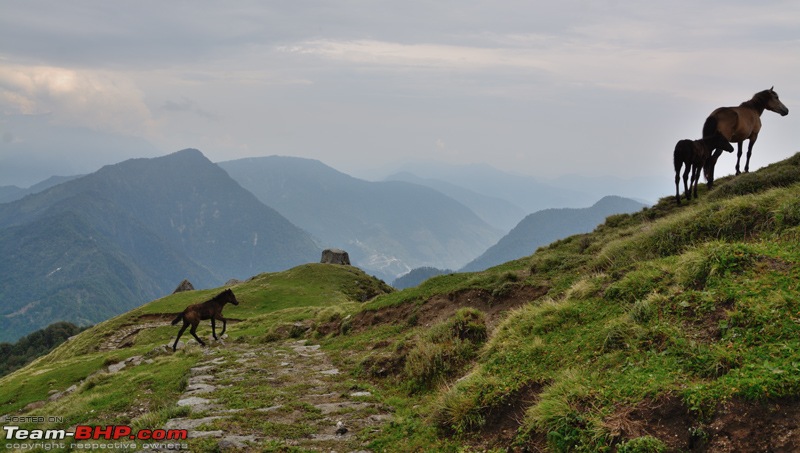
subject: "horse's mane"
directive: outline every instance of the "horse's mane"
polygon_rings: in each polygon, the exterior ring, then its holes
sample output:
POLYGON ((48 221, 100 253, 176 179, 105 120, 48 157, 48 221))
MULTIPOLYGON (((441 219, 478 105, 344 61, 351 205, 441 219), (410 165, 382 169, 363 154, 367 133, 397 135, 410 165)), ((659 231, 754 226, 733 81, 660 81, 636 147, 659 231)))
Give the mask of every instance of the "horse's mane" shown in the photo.
POLYGON ((213 301, 217 301, 224 298, 224 297, 228 297, 232 294, 232 290, 229 288, 214 296, 211 300, 213 301))
POLYGON ((768 105, 769 101, 772 96, 770 92, 773 90, 764 90, 754 94, 750 100, 742 102, 740 105, 742 107, 749 107, 754 108, 758 110, 762 110, 768 105))

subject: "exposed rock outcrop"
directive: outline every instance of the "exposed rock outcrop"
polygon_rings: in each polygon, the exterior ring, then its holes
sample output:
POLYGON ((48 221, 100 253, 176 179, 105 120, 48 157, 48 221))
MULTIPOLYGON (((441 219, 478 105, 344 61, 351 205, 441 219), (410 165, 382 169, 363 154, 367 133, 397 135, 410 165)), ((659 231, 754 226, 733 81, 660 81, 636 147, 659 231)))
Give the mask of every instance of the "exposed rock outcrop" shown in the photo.
POLYGON ((334 248, 332 249, 326 249, 322 252, 321 263, 326 264, 351 265, 348 253, 343 250, 334 248))
POLYGON ((191 291, 195 290, 191 282, 190 282, 186 279, 184 279, 173 292, 173 294, 186 291, 191 291))

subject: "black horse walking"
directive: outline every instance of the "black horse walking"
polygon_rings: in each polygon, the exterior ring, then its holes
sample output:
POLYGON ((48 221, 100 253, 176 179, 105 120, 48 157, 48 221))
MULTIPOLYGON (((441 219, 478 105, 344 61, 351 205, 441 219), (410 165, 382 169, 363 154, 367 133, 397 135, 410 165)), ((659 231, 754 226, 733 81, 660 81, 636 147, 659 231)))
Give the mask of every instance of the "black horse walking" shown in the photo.
POLYGON ((178 341, 188 326, 191 324, 190 334, 202 345, 206 345, 196 334, 196 330, 198 325, 201 320, 211 319, 212 330, 212 334, 215 340, 218 339, 215 330, 215 320, 222 320, 223 326, 220 336, 225 333, 226 327, 226 319, 221 315, 225 304, 230 303, 234 305, 240 305, 231 289, 227 289, 206 302, 190 305, 172 321, 172 325, 176 325, 179 321, 183 320, 183 324, 173 345, 173 351, 175 351, 177 346, 178 341))

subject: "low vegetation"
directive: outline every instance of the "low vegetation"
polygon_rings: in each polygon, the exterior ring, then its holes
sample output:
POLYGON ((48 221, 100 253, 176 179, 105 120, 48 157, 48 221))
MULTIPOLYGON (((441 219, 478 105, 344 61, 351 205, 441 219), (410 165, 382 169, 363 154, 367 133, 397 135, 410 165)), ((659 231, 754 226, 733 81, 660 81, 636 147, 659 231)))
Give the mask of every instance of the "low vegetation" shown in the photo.
POLYGON ((0 376, 5 375, 31 362, 36 358, 45 354, 71 337, 83 330, 71 323, 65 322, 57 322, 45 328, 32 333, 20 339, 15 343, 0 343, 0 356, 3 360, 0 363, 0 376))
MULTIPOLYGON (((227 308, 229 341, 258 347, 288 338, 305 338, 319 343, 353 387, 366 388, 394 415, 380 430, 358 434, 366 448, 376 451, 425 450, 444 451, 526 449, 536 451, 603 451, 616 452, 792 450, 800 446, 800 434, 790 425, 800 414, 800 209, 800 155, 756 172, 718 180, 710 194, 701 186, 700 198, 678 208, 671 196, 637 213, 612 216, 592 233, 573 236, 539 249, 535 254, 482 272, 439 275, 413 288, 397 291, 351 267, 308 265, 277 274, 263 274, 233 287, 241 306, 227 308)), ((190 367, 204 354, 198 347, 161 354, 156 348, 173 340, 177 329, 164 325, 141 330, 125 349, 104 349, 103 344, 122 328, 145 324, 216 294, 216 289, 177 294, 151 303, 85 331, 50 354, 1 379, 0 412, 66 414, 66 423, 136 423, 155 427, 172 416, 190 367), (135 354, 151 357, 153 362, 119 374, 96 373, 135 354), (74 384, 79 389, 43 406, 30 405, 74 384)), ((233 384, 226 391, 244 407, 268 404, 269 391, 255 394, 233 384)), ((272 438, 261 446, 269 451, 289 448, 272 438)), ((213 451, 217 446, 207 440, 193 445, 195 451, 213 451)))

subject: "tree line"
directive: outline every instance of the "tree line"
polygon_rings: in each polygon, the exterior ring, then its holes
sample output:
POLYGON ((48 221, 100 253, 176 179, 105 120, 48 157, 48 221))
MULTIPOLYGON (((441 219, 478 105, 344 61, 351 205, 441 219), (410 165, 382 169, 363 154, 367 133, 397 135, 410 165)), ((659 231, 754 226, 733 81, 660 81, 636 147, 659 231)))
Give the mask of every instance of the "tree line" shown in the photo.
POLYGON ((26 365, 38 357, 44 355, 68 339, 85 329, 68 322, 56 322, 43 329, 34 332, 20 339, 15 343, 0 343, 0 377, 8 374, 26 365))

